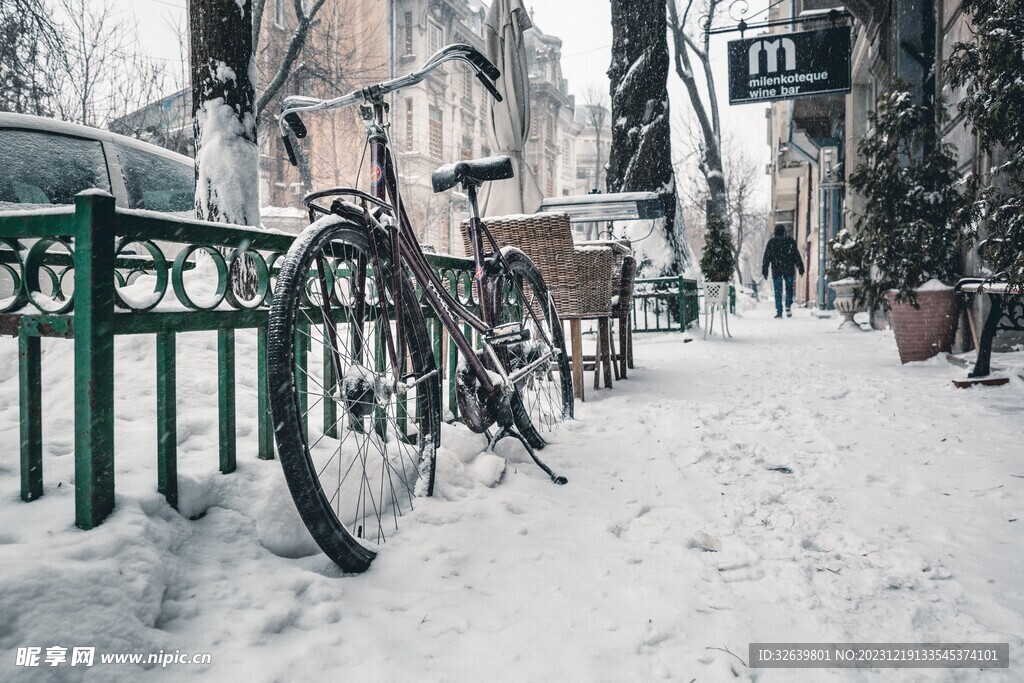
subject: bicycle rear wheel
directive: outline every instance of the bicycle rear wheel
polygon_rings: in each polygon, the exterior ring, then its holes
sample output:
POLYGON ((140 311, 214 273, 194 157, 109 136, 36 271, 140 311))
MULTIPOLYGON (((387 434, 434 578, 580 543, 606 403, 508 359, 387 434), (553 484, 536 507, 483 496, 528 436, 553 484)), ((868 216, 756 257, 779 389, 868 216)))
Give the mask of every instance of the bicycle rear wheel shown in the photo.
POLYGON ((419 305, 407 274, 400 276, 401 298, 392 293, 394 260, 383 240, 376 239, 377 260, 372 257, 370 230, 340 216, 327 216, 309 226, 295 241, 279 272, 269 322, 268 365, 276 440, 285 477, 301 517, 321 549, 346 572, 365 571, 378 550, 412 508, 417 496, 432 494, 435 450, 440 436, 440 392, 430 341, 419 305), (404 382, 394 382, 394 355, 404 382))
POLYGON ((573 417, 574 401, 569 362, 565 349, 564 333, 551 296, 536 265, 519 249, 507 247, 501 251, 509 270, 499 270, 498 281, 500 308, 499 323, 518 322, 529 332, 529 341, 502 347, 498 353, 509 374, 527 367, 549 353, 548 360, 539 364, 516 382, 518 397, 513 399, 511 407, 516 427, 534 449, 542 449, 562 422, 573 417))

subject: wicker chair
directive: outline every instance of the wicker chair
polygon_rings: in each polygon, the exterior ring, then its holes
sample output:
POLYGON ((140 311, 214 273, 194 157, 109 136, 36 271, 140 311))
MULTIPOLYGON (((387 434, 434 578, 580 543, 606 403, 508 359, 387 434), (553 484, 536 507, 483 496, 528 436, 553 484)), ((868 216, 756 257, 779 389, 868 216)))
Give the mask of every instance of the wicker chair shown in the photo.
POLYGON ((632 255, 622 255, 617 260, 617 271, 618 279, 616 283, 618 296, 613 298, 612 319, 618 324, 619 351, 617 355, 613 343, 611 349, 612 358, 617 361, 615 376, 617 380, 627 378, 627 368, 633 368, 631 317, 633 295, 637 265, 636 260, 632 255))
MULTIPOLYGON (((538 267, 552 296, 560 319, 570 323, 570 339, 574 394, 580 401, 584 400, 582 338, 582 320, 607 320, 612 315, 613 275, 615 256, 611 248, 603 245, 578 247, 573 244, 571 225, 567 214, 555 213, 487 218, 483 221, 500 246, 514 246, 522 250, 538 267)), ((466 253, 471 253, 467 221, 462 221, 461 228, 466 253)))

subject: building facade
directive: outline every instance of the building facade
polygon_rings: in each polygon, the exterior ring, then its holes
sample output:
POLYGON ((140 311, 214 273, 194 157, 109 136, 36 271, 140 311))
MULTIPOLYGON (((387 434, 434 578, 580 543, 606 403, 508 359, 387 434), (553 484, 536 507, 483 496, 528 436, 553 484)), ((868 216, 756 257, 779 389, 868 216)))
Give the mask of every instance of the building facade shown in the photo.
MULTIPOLYGON (((783 225, 796 241, 805 265, 805 273, 797 278, 795 293, 797 302, 807 306, 828 306, 827 280, 824 275, 828 265, 827 242, 845 226, 845 153, 847 96, 839 94, 773 102, 768 113, 768 142, 772 149, 771 178, 772 214, 774 223, 783 225)), ((832 8, 835 3, 829 0, 795 0, 790 3, 780 3, 772 6, 769 17, 773 20, 793 19, 793 24, 774 27, 772 33, 783 33, 810 28, 801 18, 832 8)))

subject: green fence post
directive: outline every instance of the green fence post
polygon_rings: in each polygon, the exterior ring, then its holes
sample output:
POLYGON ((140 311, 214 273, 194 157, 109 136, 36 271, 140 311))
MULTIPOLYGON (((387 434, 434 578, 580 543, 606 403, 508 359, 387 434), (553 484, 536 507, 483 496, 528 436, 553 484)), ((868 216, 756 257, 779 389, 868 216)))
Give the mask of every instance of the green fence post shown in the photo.
POLYGON ((115 202, 110 194, 96 191, 76 195, 75 256, 74 260, 75 302, 74 310, 75 424, 76 526, 86 530, 95 527, 107 517, 114 507, 114 422, 113 418, 114 380, 113 324, 115 279, 114 270, 115 202))
POLYGON ((163 332, 156 335, 157 398, 157 420, 158 442, 157 446, 158 468, 158 492, 162 493, 170 506, 177 509, 178 503, 178 492, 176 446, 176 338, 174 332, 163 332))
POLYGON ((235 374, 234 329, 220 329, 218 333, 218 387, 220 471, 225 474, 233 472, 236 468, 235 392, 235 374))
POLYGON ((19 332, 19 378, 21 449, 21 498, 25 501, 31 501, 43 495, 43 486, 41 396, 41 363, 40 338, 21 328, 19 332))
MULTIPOLYGON (((326 323, 323 330, 322 361, 323 388, 326 394, 334 391, 337 384, 333 360, 333 350, 329 342, 330 338, 326 323)), ((326 397, 322 399, 323 434, 331 438, 338 438, 338 428, 337 402, 330 397, 326 397)))
POLYGON ((258 327, 257 332, 257 401, 258 423, 258 458, 263 459, 274 459, 274 450, 272 422, 273 418, 270 413, 267 355, 268 349, 268 332, 266 327, 258 327))
POLYGON ((679 275, 677 285, 679 308, 679 318, 680 326, 679 331, 682 332, 686 329, 686 299, 683 284, 683 277, 679 275))

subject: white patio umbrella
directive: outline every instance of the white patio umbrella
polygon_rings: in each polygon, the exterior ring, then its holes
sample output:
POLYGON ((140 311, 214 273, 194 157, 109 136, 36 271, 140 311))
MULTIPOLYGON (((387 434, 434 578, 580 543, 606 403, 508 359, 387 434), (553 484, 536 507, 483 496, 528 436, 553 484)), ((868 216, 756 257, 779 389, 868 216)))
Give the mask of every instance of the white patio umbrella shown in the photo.
POLYGON ((532 22, 521 0, 494 0, 487 13, 483 26, 486 54, 502 73, 495 85, 504 98, 501 103, 491 100, 491 123, 489 135, 495 154, 511 156, 515 177, 508 180, 489 182, 483 189, 480 205, 482 215, 487 216, 533 213, 539 209, 543 196, 535 177, 525 161, 524 150, 530 126, 530 94, 527 60, 523 33, 532 26, 532 22))

